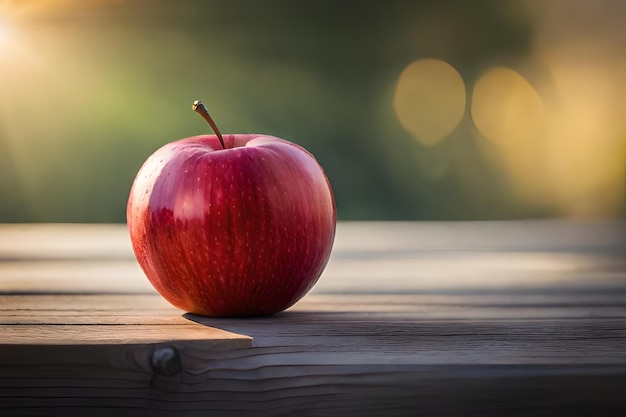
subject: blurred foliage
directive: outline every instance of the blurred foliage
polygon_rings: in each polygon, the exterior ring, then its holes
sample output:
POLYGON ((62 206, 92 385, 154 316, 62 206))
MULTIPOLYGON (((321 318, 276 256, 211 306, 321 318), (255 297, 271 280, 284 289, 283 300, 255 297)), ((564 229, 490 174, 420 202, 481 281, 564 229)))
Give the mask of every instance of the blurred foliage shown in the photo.
MULTIPOLYGON (((511 180, 499 148, 476 131, 469 107, 457 127, 437 146, 423 145, 400 124, 392 106, 399 74, 414 60, 432 58, 447 62, 461 74, 471 100, 470 86, 492 65, 507 65, 533 78, 528 63, 542 74, 542 60, 535 59, 537 12, 527 1, 417 1, 407 0, 363 1, 220 0, 43 1, 7 1, 2 10, 13 36, 0 44, 0 94, 0 222, 123 222, 128 191, 139 166, 159 146, 175 139, 209 132, 209 127, 190 110, 193 99, 202 99, 224 133, 263 132, 297 142, 311 151, 325 169, 334 187, 340 219, 499 219, 570 214, 557 202, 525 199, 511 180)), ((625 214, 621 199, 608 209, 591 210, 591 214, 625 214)), ((623 186, 625 125, 616 175, 623 186)))

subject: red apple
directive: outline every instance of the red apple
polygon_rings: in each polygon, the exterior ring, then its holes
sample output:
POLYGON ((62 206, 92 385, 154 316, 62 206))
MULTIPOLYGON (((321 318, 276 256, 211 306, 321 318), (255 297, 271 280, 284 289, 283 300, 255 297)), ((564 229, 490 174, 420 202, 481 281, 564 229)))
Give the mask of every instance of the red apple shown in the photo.
POLYGON ((173 305, 188 312, 215 317, 265 315, 277 313, 291 306, 307 293, 319 278, 329 259, 335 235, 336 211, 331 186, 321 167, 312 155, 303 148, 291 142, 271 136, 255 134, 234 134, 222 136, 201 103, 196 101, 194 107, 212 126, 216 134, 191 137, 167 144, 150 156, 141 168, 132 186, 127 207, 127 220, 133 249, 139 264, 156 290, 173 305))

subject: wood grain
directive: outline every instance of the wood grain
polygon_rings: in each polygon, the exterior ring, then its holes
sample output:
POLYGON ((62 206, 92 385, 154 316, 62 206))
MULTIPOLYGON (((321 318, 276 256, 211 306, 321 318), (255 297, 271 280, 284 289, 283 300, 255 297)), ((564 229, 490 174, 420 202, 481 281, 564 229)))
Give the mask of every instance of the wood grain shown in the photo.
POLYGON ((340 223, 332 259, 314 291, 286 312, 272 317, 249 319, 211 319, 190 315, 169 306, 150 286, 133 259, 124 225, 0 225, 0 415, 32 415, 201 416, 210 415, 395 416, 504 415, 529 416, 624 415, 626 406, 626 221, 547 221, 431 223, 340 223))

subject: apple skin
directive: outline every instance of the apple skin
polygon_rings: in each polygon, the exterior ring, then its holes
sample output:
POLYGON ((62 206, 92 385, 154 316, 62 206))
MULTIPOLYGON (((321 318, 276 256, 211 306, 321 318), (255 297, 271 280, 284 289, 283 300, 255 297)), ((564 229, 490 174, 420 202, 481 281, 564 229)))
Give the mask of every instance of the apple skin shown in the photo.
POLYGON ((211 317, 225 317, 270 315, 284 310, 294 304, 310 290, 319 278, 329 259, 335 235, 336 209, 331 186, 322 168, 311 154, 298 145, 272 136, 251 134, 223 135, 225 146, 223 150, 215 134, 187 138, 165 145, 148 158, 138 173, 132 186, 127 207, 127 221, 133 249, 138 262, 148 279, 159 293, 173 305, 188 312, 211 317))

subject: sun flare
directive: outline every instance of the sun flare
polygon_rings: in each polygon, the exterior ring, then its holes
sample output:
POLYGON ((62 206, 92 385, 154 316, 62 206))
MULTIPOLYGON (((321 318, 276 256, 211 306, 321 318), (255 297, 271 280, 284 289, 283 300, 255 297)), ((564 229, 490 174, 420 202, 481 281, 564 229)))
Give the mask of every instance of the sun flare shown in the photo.
POLYGON ((10 29, 8 24, 5 20, 0 17, 0 53, 5 50, 10 41, 11 36, 10 29))

